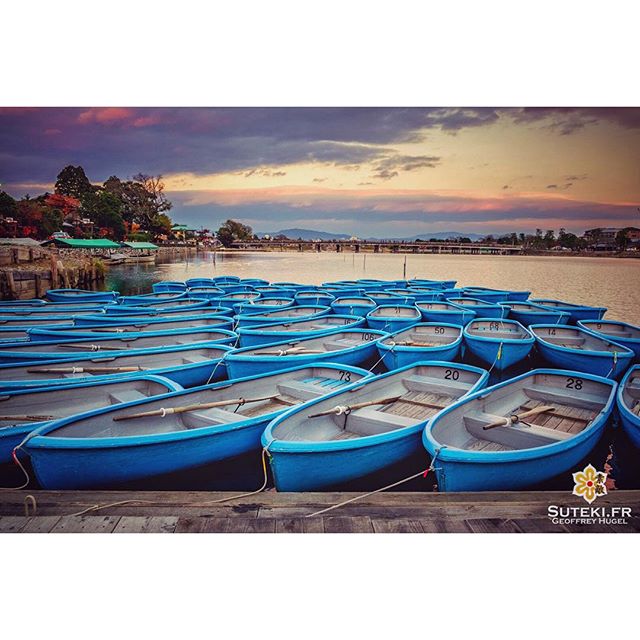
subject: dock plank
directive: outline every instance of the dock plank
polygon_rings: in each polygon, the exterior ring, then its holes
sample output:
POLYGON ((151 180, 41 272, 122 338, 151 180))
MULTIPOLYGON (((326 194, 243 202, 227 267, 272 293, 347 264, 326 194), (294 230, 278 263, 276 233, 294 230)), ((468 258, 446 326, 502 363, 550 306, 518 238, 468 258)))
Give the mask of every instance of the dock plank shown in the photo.
POLYGON ((37 516, 29 518, 21 533, 49 533, 58 522, 60 520, 60 516, 37 516))
POLYGON ((374 531, 370 516, 347 517, 349 516, 332 516, 323 518, 324 524, 324 533, 373 533, 374 531))
POLYGON ((375 533, 425 533, 419 521, 404 519, 372 519, 372 525, 375 533))
POLYGON ((2 516, 0 519, 0 533, 17 533, 21 531, 25 525, 28 519, 23 516, 2 516))
POLYGON ((176 516, 165 517, 143 516, 122 516, 113 531, 115 533, 173 533, 176 527, 178 520, 176 516))
POLYGON ((103 516, 86 515, 82 516, 62 516, 56 524, 51 530, 51 533, 111 533, 117 525, 120 517, 116 516, 103 516))

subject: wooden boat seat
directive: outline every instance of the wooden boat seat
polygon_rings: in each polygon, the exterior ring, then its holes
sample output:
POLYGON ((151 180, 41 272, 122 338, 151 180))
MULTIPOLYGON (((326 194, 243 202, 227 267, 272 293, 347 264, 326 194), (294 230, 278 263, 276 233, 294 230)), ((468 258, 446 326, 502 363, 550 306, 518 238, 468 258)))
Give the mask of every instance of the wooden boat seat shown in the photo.
POLYGON ((381 411, 371 407, 364 407, 355 411, 349 415, 346 424, 346 430, 361 436, 375 435, 414 425, 419 421, 414 418, 410 418, 386 412, 381 411))
POLYGON ((562 406, 572 406, 589 409, 598 412, 602 409, 604 405, 601 397, 581 391, 575 395, 571 394, 570 390, 559 387, 555 392, 551 387, 545 386, 533 385, 523 387, 523 391, 529 398, 541 401, 548 404, 556 404, 562 406))
POLYGON ((312 384, 292 380, 277 385, 278 392, 302 400, 308 400, 316 398, 327 391, 321 387, 316 387, 312 384))
POLYGON ((204 356, 198 355, 192 355, 187 357, 183 357, 182 360, 183 364, 193 364, 206 362, 210 360, 211 359, 204 356))
POLYGON ((439 378, 433 378, 425 376, 414 375, 403 378, 404 385, 408 390, 415 391, 441 391, 448 394, 457 396, 466 393, 469 389, 469 383, 451 380, 443 380, 439 378))
POLYGON ((473 329, 469 331, 469 335, 480 337, 489 337, 495 339, 524 339, 526 336, 520 331, 497 331, 487 330, 473 329), (488 336, 482 334, 484 334, 491 334, 488 336))
POLYGON ((572 438, 574 434, 535 425, 527 426, 521 423, 507 426, 500 426, 486 431, 482 428, 505 417, 481 412, 477 412, 464 416, 465 427, 471 436, 483 440, 488 440, 515 449, 527 449, 546 445, 572 438))
POLYGON ((148 396, 134 389, 129 390, 124 390, 117 392, 113 392, 109 394, 109 398, 113 401, 112 404, 116 404, 120 403, 129 402, 145 398, 149 397, 148 396))
POLYGON ((245 416, 239 413, 233 413, 233 405, 230 410, 226 411, 219 408, 212 408, 199 411, 187 412, 180 415, 180 419, 186 428, 198 428, 204 426, 216 424, 227 424, 239 421, 245 419, 245 416))
POLYGON ((334 341, 328 340, 323 342, 322 346, 324 350, 329 351, 344 350, 342 349, 350 348, 356 346, 353 339, 343 339, 334 341))

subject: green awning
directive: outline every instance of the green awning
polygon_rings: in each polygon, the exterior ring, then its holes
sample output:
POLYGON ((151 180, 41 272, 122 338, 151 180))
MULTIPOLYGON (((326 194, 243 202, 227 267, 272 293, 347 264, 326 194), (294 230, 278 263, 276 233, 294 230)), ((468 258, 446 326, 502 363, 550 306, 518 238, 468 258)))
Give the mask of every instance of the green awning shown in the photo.
POLYGON ((153 243, 147 242, 123 242, 121 246, 136 249, 158 249, 159 247, 153 243))
POLYGON ((89 249, 96 248, 104 249, 119 248, 120 244, 107 239, 55 239, 55 243, 63 247, 76 248, 85 248, 89 249))

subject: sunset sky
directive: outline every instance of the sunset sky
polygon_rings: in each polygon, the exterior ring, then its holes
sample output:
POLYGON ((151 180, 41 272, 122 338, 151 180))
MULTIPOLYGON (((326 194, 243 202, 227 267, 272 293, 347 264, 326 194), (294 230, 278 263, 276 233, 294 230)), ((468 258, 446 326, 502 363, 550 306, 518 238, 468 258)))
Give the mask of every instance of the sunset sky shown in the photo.
POLYGON ((597 226, 640 226, 640 109, 604 108, 176 108, 111 108, 0 108, 0 184, 14 197, 51 191, 57 173, 67 164, 82 165, 91 181, 99 185, 112 174, 125 179, 138 172, 164 175, 175 222, 215 229, 226 218, 238 219, 263 232, 298 227, 367 236, 400 237, 446 231, 473 233, 533 232, 537 227, 578 231, 597 226))

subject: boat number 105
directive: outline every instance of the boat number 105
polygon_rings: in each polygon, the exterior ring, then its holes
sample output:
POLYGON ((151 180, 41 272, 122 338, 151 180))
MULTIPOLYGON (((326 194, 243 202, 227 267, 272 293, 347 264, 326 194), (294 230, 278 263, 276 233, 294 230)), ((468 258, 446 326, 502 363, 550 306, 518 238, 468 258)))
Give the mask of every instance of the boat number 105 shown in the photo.
POLYGON ((566 388, 570 389, 581 390, 583 386, 583 380, 578 378, 567 378, 566 384, 566 388))

